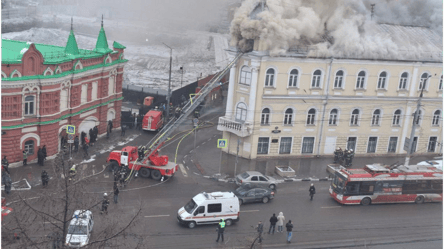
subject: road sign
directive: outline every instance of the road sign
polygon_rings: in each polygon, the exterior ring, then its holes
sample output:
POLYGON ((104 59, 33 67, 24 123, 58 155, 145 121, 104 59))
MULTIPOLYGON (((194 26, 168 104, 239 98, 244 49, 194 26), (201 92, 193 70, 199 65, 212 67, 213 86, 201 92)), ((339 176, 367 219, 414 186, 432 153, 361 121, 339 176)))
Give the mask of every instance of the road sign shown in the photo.
POLYGON ((74 134, 68 134, 68 143, 74 143, 74 134))
POLYGON ((404 150, 408 152, 410 142, 410 138, 407 138, 406 136, 404 146, 404 150))
POLYGON ((227 139, 218 139, 217 142, 217 148, 226 148, 227 146, 227 139))
POLYGON ((75 134, 75 126, 73 125, 68 125, 67 128, 67 133, 70 134, 75 134))
POLYGON ((196 118, 195 119, 194 117, 193 122, 194 127, 197 127, 198 125, 199 120, 196 118))

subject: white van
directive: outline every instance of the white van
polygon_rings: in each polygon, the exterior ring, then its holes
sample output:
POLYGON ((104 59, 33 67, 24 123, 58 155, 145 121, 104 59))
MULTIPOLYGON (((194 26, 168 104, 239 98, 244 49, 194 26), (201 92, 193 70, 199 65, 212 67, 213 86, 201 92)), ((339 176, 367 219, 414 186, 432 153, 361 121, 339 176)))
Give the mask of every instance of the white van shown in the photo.
POLYGON ((219 192, 207 193, 203 192, 194 197, 183 207, 178 210, 177 218, 179 223, 186 225, 190 228, 194 228, 196 225, 207 224, 214 224, 220 222, 220 219, 224 219, 226 226, 230 226, 235 221, 239 221, 239 200, 233 192, 219 192))

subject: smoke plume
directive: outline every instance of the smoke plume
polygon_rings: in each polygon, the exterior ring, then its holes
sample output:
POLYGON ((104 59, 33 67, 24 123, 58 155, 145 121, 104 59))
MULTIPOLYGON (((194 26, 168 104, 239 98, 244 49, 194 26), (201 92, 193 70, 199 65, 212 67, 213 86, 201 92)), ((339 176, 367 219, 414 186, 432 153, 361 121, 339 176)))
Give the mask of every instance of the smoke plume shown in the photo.
POLYGON ((250 50, 252 45, 252 40, 260 40, 261 48, 268 50, 271 56, 278 56, 292 50, 308 52, 308 56, 321 57, 327 57, 331 56, 349 58, 390 59, 414 59, 437 60, 442 61, 442 12, 443 2, 439 0, 309 0, 264 0, 263 8, 260 0, 245 0, 236 12, 231 25, 231 45, 236 46, 243 51, 250 50), (375 4, 373 17, 371 11, 373 2, 375 4), (422 26, 413 28, 406 26, 422 26))

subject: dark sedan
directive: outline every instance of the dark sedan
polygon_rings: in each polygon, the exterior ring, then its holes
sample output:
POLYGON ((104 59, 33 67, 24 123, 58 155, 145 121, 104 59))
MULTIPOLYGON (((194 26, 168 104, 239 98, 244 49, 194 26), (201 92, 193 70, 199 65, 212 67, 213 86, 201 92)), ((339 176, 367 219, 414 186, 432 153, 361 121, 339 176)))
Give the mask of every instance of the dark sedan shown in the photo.
POLYGON ((272 189, 266 188, 253 187, 246 185, 247 186, 242 186, 238 188, 234 191, 234 194, 238 197, 239 201, 240 206, 241 205, 245 203, 256 202, 261 202, 266 203, 270 201, 268 200, 274 199, 274 192, 272 189))

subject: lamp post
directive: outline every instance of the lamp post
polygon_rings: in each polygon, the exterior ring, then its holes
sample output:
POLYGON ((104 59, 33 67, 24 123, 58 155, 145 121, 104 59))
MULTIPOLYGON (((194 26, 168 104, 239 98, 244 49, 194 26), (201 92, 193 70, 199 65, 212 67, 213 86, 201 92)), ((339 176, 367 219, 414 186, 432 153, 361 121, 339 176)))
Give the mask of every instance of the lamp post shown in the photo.
POLYGON ((181 73, 181 87, 182 89, 183 75, 183 66, 180 67, 181 73))
POLYGON ((170 49, 170 62, 169 77, 168 90, 167 99, 167 103, 166 114, 168 120, 170 116, 169 115, 170 100, 171 90, 171 79, 172 61, 172 48, 164 43, 162 43, 170 49))

